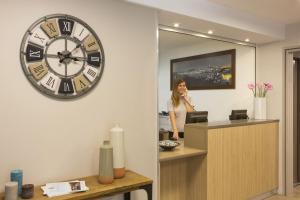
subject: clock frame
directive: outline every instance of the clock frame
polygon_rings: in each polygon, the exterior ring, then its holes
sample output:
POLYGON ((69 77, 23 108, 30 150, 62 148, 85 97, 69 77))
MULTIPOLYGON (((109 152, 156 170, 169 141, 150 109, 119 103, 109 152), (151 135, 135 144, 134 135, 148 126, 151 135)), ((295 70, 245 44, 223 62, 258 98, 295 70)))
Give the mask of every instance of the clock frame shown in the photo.
POLYGON ((61 14, 48 15, 39 19, 30 26, 26 32, 22 40, 20 50, 20 59, 22 68, 27 78, 33 86, 41 92, 51 97, 62 99, 71 99, 79 97, 91 91, 97 84, 101 78, 104 68, 104 52, 102 44, 96 33, 90 26, 80 19, 71 15, 61 14))

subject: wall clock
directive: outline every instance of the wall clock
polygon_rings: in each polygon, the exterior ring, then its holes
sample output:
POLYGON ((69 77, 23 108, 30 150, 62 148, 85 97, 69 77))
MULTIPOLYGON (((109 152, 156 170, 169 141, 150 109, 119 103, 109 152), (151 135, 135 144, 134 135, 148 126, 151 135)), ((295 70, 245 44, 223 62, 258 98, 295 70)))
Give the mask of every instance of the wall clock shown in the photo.
POLYGON ((31 25, 25 34, 21 43, 20 56, 21 64, 24 72, 27 78, 32 84, 36 88, 43 93, 52 97, 63 99, 75 98, 83 95, 90 91, 99 81, 102 75, 104 67, 104 53, 102 45, 98 37, 91 27, 80 19, 69 15, 59 14, 48 15, 38 20, 31 25))

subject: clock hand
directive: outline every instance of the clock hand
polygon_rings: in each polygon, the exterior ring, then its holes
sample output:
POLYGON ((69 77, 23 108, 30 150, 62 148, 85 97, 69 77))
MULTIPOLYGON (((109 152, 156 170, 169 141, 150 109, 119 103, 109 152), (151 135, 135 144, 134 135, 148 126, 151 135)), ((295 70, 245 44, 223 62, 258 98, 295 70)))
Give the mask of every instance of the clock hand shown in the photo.
POLYGON ((60 57, 59 63, 62 63, 66 57, 65 58, 65 54, 64 56, 61 52, 57 52, 58 56, 59 59, 60 57))
POLYGON ((71 53, 77 49, 77 48, 81 47, 81 43, 80 43, 76 45, 74 49, 69 52, 71 53))
POLYGON ((68 73, 67 75, 67 63, 65 63, 65 75, 67 78, 68 73))
POLYGON ((45 56, 48 58, 60 58, 59 55, 51 54, 46 54, 45 56))
POLYGON ((73 60, 74 61, 86 61, 87 59, 83 57, 74 57, 70 56, 69 58, 73 60))
POLYGON ((65 51, 67 51, 67 35, 65 38, 65 51))

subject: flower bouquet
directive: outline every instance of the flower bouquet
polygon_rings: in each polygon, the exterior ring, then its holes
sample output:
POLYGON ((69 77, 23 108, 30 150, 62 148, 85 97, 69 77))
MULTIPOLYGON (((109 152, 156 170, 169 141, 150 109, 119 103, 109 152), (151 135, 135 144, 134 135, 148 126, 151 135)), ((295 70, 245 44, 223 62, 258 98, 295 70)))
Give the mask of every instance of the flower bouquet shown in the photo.
POLYGON ((255 83, 257 84, 250 83, 249 85, 248 83, 248 88, 252 91, 255 98, 254 99, 254 118, 257 119, 266 119, 266 96, 267 92, 273 89, 273 85, 270 83, 255 83))
POLYGON ((260 84, 262 83, 255 83, 257 84, 250 83, 249 85, 248 83, 248 87, 251 91, 252 90, 254 97, 266 97, 267 92, 273 89, 273 85, 270 83, 266 83, 260 84))

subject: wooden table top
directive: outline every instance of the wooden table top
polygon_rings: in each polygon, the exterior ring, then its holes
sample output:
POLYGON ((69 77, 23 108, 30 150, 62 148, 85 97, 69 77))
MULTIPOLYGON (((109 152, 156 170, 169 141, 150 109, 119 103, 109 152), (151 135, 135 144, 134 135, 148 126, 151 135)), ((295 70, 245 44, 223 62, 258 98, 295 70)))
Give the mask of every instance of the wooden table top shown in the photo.
POLYGON ((179 140, 179 141, 181 144, 171 151, 160 151, 159 154, 159 161, 162 162, 167 161, 184 158, 195 156, 199 156, 206 155, 207 153, 207 151, 189 147, 185 147, 184 144, 183 140, 179 140))
MULTIPOLYGON (((53 197, 49 198, 49 197, 43 195, 43 192, 40 186, 35 187, 35 191, 34 196, 31 200, 44 200, 48 199, 55 200, 68 200, 89 199, 107 196, 132 191, 137 189, 141 186, 152 184, 153 181, 150 179, 134 172, 130 171, 126 171, 125 177, 121 179, 114 179, 114 182, 111 184, 103 185, 98 182, 98 176, 92 176, 74 179, 72 180, 78 180, 85 181, 87 187, 89 187, 89 190, 85 192, 74 193, 60 196, 53 197)), ((0 200, 4 199, 4 193, 0 193, 0 200)), ((18 198, 21 199, 23 198, 18 198)))

